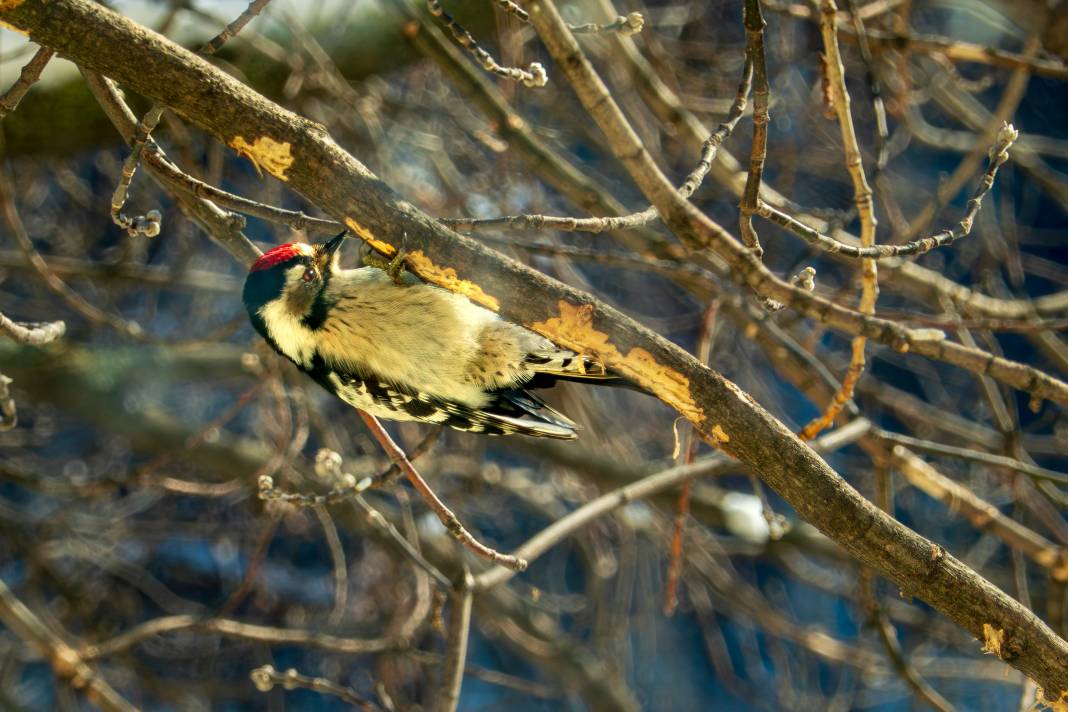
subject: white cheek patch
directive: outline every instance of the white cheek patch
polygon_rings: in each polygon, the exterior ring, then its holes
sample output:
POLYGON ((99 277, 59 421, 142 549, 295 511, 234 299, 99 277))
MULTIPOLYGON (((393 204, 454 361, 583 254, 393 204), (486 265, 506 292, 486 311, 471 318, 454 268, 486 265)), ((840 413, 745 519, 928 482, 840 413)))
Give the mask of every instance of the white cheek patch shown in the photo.
POLYGON ((299 319, 290 312, 284 300, 277 300, 262 307, 258 312, 264 321, 271 336, 281 351, 292 360, 306 368, 310 368, 315 351, 315 340, 311 331, 302 325, 299 319))

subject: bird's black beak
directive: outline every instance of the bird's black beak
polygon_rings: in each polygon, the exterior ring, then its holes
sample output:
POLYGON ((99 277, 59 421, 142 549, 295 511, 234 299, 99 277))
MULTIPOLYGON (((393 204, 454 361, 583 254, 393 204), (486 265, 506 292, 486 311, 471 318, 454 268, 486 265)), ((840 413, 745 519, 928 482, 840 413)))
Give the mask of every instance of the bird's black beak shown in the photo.
POLYGON ((339 234, 327 242, 322 245, 322 250, 325 255, 332 257, 339 249, 347 237, 347 231, 344 231, 339 234))

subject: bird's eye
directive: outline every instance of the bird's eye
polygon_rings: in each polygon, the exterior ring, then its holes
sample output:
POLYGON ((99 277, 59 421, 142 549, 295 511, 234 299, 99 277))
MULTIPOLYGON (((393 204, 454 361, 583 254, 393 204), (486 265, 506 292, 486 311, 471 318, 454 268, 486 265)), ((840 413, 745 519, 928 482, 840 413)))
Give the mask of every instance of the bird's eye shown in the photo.
POLYGON ((309 267, 304 272, 302 276, 303 281, 310 282, 316 279, 316 274, 315 270, 309 267))

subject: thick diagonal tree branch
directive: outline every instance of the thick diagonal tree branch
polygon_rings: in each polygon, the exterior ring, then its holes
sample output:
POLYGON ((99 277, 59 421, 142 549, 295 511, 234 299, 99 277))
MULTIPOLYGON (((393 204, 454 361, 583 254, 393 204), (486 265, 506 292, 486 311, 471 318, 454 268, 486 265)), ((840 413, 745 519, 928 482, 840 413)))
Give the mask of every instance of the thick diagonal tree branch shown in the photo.
MULTIPOLYGON (((458 292, 561 343, 596 355, 686 416, 703 434, 758 473, 803 516, 866 564, 885 574, 907 593, 922 598, 981 639, 996 632, 1000 657, 1035 679, 1045 690, 1045 699, 1068 698, 1068 645, 1028 610, 939 547, 892 519, 856 492, 817 455, 734 384, 702 365, 681 349, 590 296, 552 280, 444 228, 396 194, 332 141, 321 126, 284 110, 182 48, 115 13, 86 0, 27 0, 1 6, 0 18, 29 33, 32 39, 167 106, 212 134, 347 225, 357 235, 387 255, 405 248, 410 266, 425 279, 458 292)), ((733 264, 752 286, 764 286, 802 310, 822 312, 826 322, 841 329, 861 328, 874 339, 886 339, 932 356, 969 361, 959 344, 913 342, 900 327, 874 319, 861 327, 851 312, 810 295, 800 296, 765 272, 763 266, 739 252, 730 254, 733 264)), ((647 195, 679 236, 730 250, 738 243, 675 193, 665 179, 666 190, 647 195)), ((1042 395, 1063 401, 1060 382, 1041 378, 1018 364, 998 360, 975 366, 1042 395)), ((544 38, 555 10, 550 4, 531 3, 532 21, 544 38)), ((593 71, 578 53, 559 66, 593 71)), ((554 55, 562 48, 548 43, 554 55)))

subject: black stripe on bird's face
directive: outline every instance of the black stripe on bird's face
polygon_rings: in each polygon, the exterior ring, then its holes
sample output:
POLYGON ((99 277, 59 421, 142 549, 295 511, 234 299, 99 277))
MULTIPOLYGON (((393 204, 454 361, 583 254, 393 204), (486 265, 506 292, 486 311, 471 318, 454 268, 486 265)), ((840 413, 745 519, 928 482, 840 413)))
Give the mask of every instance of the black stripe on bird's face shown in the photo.
POLYGON ((250 272, 246 279, 243 288, 242 298, 254 327, 261 336, 270 341, 270 336, 265 322, 260 312, 261 308, 281 295, 285 284, 285 272, 284 265, 278 265, 272 268, 250 272))

